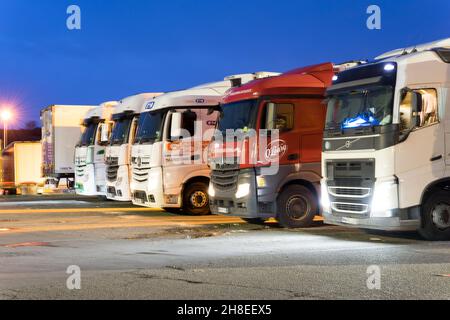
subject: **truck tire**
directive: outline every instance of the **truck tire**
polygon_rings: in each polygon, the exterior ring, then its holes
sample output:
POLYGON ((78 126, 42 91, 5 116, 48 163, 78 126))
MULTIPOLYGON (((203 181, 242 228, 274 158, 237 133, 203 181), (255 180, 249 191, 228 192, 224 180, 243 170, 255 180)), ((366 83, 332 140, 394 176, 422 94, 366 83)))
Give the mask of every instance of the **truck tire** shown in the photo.
POLYGON ((427 198, 423 204, 421 215, 422 219, 421 227, 419 230, 420 235, 425 239, 431 241, 443 241, 450 240, 450 192, 442 191, 437 191, 427 198))
POLYGON ((290 185, 282 191, 278 198, 277 203, 278 212, 277 219, 280 225, 287 228, 303 228, 311 226, 315 216, 318 211, 318 206, 316 197, 309 189, 301 185, 290 185))
POLYGON ((187 186, 184 191, 183 198, 183 210, 185 214, 192 215, 209 215, 210 213, 208 190, 208 184, 201 182, 196 182, 187 186))

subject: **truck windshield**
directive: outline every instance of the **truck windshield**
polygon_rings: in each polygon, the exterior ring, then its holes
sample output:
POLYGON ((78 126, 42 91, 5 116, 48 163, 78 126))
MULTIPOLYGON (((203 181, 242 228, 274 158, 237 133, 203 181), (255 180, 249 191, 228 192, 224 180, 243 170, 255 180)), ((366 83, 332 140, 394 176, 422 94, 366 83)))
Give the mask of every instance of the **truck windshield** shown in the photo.
POLYGON ((111 144, 114 145, 120 145, 126 143, 128 143, 128 138, 132 120, 131 118, 122 118, 115 121, 111 136, 111 144))
POLYGON ((97 124, 95 123, 91 123, 86 125, 81 137, 80 145, 83 146, 89 146, 94 145, 95 141, 95 137, 97 129, 97 124))
POLYGON ((222 113, 221 118, 219 124, 219 130, 224 133, 229 129, 235 130, 242 129, 242 130, 254 128, 256 119, 257 107, 257 100, 246 100, 222 105, 222 113))
POLYGON ((326 129, 331 130, 339 130, 363 127, 383 126, 391 124, 393 120, 393 88, 390 86, 376 86, 378 87, 368 88, 361 90, 356 90, 337 94, 329 97, 328 102, 326 129))
POLYGON ((137 144, 149 143, 149 142, 153 143, 161 140, 161 134, 163 118, 163 112, 147 112, 142 114, 139 120, 138 127, 134 143, 137 144))

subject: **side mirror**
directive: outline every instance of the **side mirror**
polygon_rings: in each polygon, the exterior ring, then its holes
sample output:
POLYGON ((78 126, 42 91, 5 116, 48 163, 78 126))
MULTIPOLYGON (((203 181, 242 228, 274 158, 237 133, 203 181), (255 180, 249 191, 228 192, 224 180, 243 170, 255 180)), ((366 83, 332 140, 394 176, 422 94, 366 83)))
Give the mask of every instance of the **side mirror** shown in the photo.
POLYGON ((268 103, 266 106, 266 126, 265 126, 267 130, 271 130, 274 129, 276 120, 276 116, 275 105, 274 103, 268 103))
POLYGON ((412 94, 411 99, 411 103, 413 118, 413 122, 416 127, 421 125, 421 121, 420 114, 422 112, 423 106, 423 101, 422 96, 423 95, 418 92, 414 91, 410 94, 412 94))
POLYGON ((176 112, 171 114, 171 130, 170 134, 171 140, 178 140, 182 135, 182 117, 183 119, 182 113, 176 112))
POLYGON ((101 143, 105 143, 109 142, 109 138, 110 124, 108 123, 102 123, 100 126, 100 133, 101 131, 100 141, 101 143))

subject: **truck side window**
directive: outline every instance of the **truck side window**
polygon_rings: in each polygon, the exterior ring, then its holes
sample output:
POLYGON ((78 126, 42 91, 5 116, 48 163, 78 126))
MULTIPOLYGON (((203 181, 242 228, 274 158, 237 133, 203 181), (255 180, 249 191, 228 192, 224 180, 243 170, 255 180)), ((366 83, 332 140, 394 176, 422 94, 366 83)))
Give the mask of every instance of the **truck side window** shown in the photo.
POLYGON ((410 129, 414 126, 419 128, 429 126, 439 122, 438 112, 438 108, 437 91, 434 89, 418 89, 413 91, 420 94, 422 99, 421 103, 422 105, 422 110, 415 112, 412 107, 412 92, 407 92, 403 98, 400 104, 400 127, 401 131, 405 131, 410 129))
MULTIPOLYGON (((294 105, 285 103, 275 103, 275 115, 273 121, 267 121, 268 119, 262 122, 262 126, 267 126, 267 128, 261 128, 264 129, 271 130, 276 129, 282 132, 292 130, 294 127, 294 105), (263 125, 267 123, 269 125, 263 125)), ((268 113, 266 108, 263 118, 268 118, 268 113)))
POLYGON ((197 119, 197 115, 196 112, 189 110, 184 112, 183 111, 182 128, 188 131, 191 137, 194 137, 195 133, 195 123, 197 119))

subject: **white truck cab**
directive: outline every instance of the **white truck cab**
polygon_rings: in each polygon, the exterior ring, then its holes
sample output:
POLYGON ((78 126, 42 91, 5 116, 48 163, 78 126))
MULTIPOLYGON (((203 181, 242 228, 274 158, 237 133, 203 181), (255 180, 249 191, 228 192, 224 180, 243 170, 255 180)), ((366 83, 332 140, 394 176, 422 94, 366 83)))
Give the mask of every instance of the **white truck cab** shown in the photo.
POLYGON ((386 53, 378 57, 375 61, 344 71, 334 78, 334 84, 327 90, 328 108, 322 155, 322 204, 325 223, 371 229, 392 230, 417 230, 428 240, 450 240, 450 38, 444 40, 386 53))
POLYGON ((109 139, 111 116, 113 109, 118 103, 114 101, 106 102, 88 111, 83 122, 83 130, 79 143, 75 149, 75 188, 77 194, 87 196, 97 196, 106 197, 106 175, 105 152, 109 139))
POLYGON ((232 87, 248 82, 257 78, 273 74, 263 72, 255 74, 246 74, 227 77, 224 81, 202 85, 186 90, 168 93, 147 101, 140 118, 137 131, 132 149, 132 174, 131 190, 134 204, 148 207, 161 208, 171 212, 178 212, 182 208, 185 213, 195 215, 210 214, 209 206, 208 191, 210 175, 210 170, 207 164, 207 150, 217 124, 219 113, 217 109, 224 93, 232 87))
POLYGON ((107 198, 111 200, 122 201, 131 201, 130 188, 130 156, 131 142, 133 141, 137 123, 144 102, 161 94, 159 93, 145 93, 125 98, 116 105, 112 113, 112 120, 113 124, 108 146, 106 149, 106 186, 107 198))

